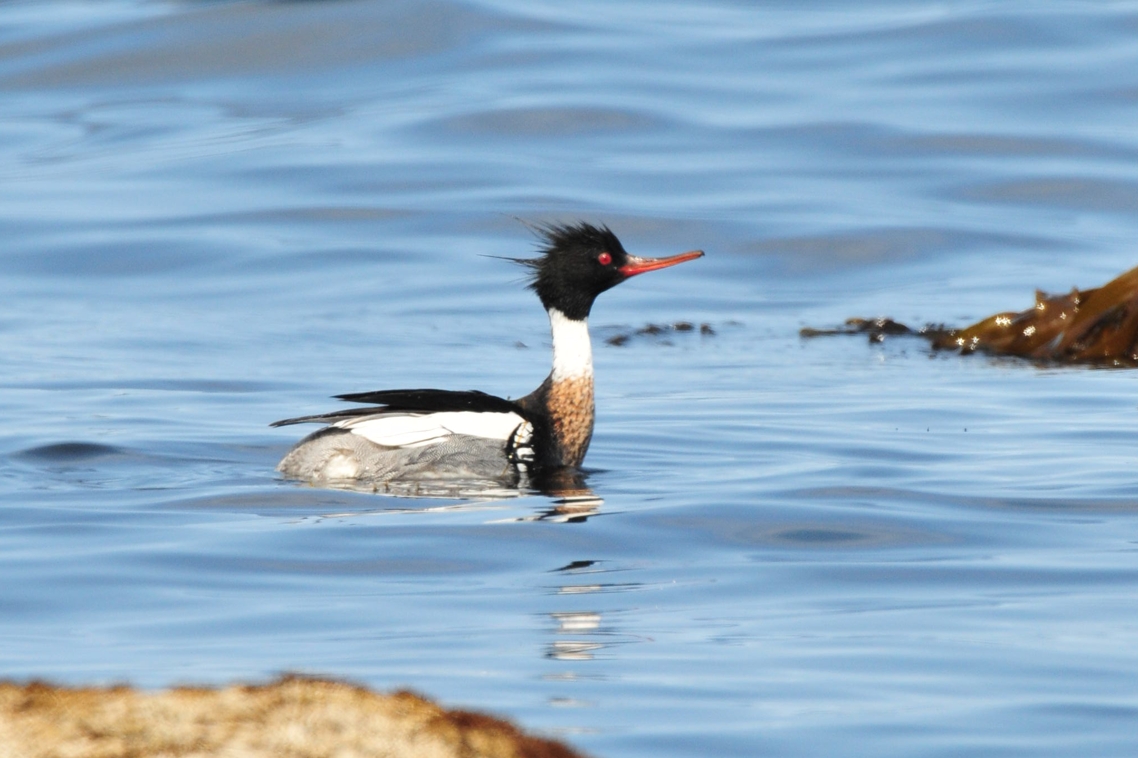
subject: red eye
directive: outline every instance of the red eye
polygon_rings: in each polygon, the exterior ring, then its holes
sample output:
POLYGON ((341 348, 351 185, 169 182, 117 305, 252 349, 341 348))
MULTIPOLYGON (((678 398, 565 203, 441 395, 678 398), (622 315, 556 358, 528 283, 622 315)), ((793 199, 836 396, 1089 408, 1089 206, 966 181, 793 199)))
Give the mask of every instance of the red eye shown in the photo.
POLYGON ((597 259, 600 264, 604 266, 611 264, 612 260, 611 254, 607 252, 603 252, 599 254, 597 259))

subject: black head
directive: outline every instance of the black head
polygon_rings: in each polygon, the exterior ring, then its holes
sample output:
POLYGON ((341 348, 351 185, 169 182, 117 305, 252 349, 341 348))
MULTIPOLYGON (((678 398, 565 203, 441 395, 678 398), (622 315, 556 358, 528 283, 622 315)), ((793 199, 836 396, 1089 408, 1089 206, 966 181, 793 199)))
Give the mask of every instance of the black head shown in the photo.
POLYGON ((606 227, 580 222, 574 224, 540 226, 537 230, 542 239, 541 256, 534 259, 515 259, 534 270, 530 286, 538 295, 546 309, 555 308, 571 319, 580 320, 587 318, 596 296, 634 275, 669 266, 702 256, 702 251, 694 251, 663 259, 647 259, 629 255, 617 237, 606 227))

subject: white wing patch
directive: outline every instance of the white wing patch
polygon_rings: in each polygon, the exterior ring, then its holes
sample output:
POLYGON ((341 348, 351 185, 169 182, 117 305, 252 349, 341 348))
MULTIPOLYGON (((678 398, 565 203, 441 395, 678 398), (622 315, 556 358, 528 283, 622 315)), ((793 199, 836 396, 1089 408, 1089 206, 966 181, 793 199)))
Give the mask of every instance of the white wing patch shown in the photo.
POLYGON ((503 412, 458 412, 425 413, 403 412, 391 412, 348 419, 338 422, 333 426, 346 429, 379 445, 390 447, 421 447, 436 443, 452 435, 464 435, 508 441, 521 424, 530 425, 519 414, 503 412))

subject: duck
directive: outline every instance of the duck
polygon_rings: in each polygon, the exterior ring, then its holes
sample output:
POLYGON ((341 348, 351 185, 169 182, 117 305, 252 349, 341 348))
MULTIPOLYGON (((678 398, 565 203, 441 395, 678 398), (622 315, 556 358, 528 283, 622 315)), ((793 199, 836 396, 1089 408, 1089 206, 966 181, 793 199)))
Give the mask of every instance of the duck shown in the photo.
POLYGON ((629 254, 608 226, 578 222, 536 225, 539 254, 533 258, 506 258, 528 269, 528 283, 547 312, 552 335, 552 369, 542 383, 529 394, 513 400, 474 390, 394 389, 336 395, 336 399, 363 406, 275 421, 274 427, 317 422, 326 425, 295 443, 276 467, 284 477, 317 485, 387 485, 437 481, 480 481, 508 487, 528 486, 580 470, 592 439, 595 417, 594 364, 588 321, 596 297, 635 276, 667 268, 703 257, 703 250, 694 250, 663 258, 646 258, 629 254))

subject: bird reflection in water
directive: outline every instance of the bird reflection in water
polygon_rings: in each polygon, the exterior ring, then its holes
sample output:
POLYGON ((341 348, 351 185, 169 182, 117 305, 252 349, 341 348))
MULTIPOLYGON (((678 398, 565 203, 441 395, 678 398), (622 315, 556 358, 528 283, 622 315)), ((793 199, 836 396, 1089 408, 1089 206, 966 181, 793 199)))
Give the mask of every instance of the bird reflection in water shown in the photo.
POLYGON ((554 499, 552 505, 536 514, 512 519, 519 521, 549 521, 565 523, 584 523, 589 517, 597 514, 604 501, 591 490, 585 482, 587 474, 579 469, 571 467, 563 467, 547 473, 538 484, 538 492, 554 499))
MULTIPOLYGON (((605 647, 605 643, 595 639, 601 632, 602 614, 598 611, 589 610, 554 611, 548 615, 555 624, 555 638, 547 648, 546 657, 553 660, 578 662, 594 660, 595 652, 605 647), (580 639, 580 637, 591 637, 594 639, 580 639), (568 636, 578 637, 573 639, 568 636)), ((595 561, 575 561, 554 571, 572 576, 601 572, 595 561)), ((586 595, 602 591, 604 585, 594 584, 565 584, 557 588, 557 595, 586 595)), ((557 678, 576 679, 575 675, 563 674, 557 678)))
POLYGON ((603 659, 616 645, 644 641, 648 638, 613 630, 611 618, 606 625, 606 614, 598 609, 601 594, 641 589, 643 585, 637 582, 621 583, 602 581, 601 577, 623 570, 592 560, 577 560, 551 571, 561 579, 552 589, 561 604, 572 604, 579 607, 571 609, 565 608, 547 614, 552 626, 552 638, 545 647, 544 658, 558 669, 545 674, 541 678, 567 688, 548 697, 549 706, 561 708, 570 707, 580 708, 595 707, 595 702, 574 697, 571 688, 573 683, 588 680, 602 680, 607 678, 603 668, 597 668, 603 659))
POLYGON ((493 503, 537 495, 549 498, 547 506, 528 514, 493 520, 488 523, 543 521, 563 523, 582 523, 599 512, 605 501, 590 489, 586 482, 588 473, 570 466, 543 473, 539 479, 513 473, 500 479, 444 479, 409 482, 371 482, 357 479, 323 482, 321 488, 380 495, 409 500, 456 500, 462 502, 420 507, 388 507, 355 513, 343 512, 324 515, 328 517, 340 517, 373 513, 405 513, 451 511, 467 511, 486 507, 493 503))
MULTIPOLYGON (((570 661, 593 660, 597 651, 610 647, 619 642, 642 641, 642 637, 617 633, 604 627, 602 611, 592 608, 559 610, 547 614, 555 625, 554 633, 556 637, 547 648, 546 657, 553 660, 570 661)), ((598 581, 600 577, 622 569, 601 566, 601 562, 590 560, 578 560, 552 571, 565 577, 565 581, 554 588, 557 597, 564 598, 571 596, 584 598, 604 593, 623 592, 641 589, 643 585, 638 582, 619 583, 608 581, 598 581), (580 581, 581 577, 587 577, 587 581, 580 581)), ((576 675, 561 674, 552 678, 580 678, 576 675)))

